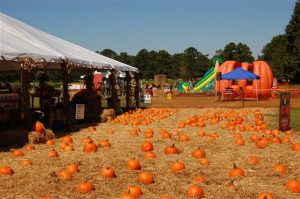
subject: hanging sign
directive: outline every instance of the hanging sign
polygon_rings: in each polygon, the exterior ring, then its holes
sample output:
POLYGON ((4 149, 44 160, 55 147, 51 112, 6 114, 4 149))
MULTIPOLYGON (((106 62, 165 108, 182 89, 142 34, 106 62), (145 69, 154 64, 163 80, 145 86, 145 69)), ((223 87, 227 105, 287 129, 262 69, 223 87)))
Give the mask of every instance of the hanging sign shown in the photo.
POLYGON ((76 104, 76 108, 75 117, 76 120, 83 119, 84 119, 85 105, 86 104, 76 104))

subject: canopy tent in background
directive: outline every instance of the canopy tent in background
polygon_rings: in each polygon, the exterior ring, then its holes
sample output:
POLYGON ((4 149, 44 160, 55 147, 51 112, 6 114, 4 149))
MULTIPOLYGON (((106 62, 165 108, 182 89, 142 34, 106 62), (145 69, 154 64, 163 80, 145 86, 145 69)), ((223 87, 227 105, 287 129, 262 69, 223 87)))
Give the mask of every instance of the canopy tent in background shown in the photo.
POLYGON ((59 65, 64 60, 66 60, 76 67, 87 67, 103 69, 113 69, 121 71, 127 71, 138 72, 137 68, 131 66, 112 59, 99 54, 67 41, 51 35, 30 26, 20 21, 1 13, 0 14, 0 48, 1 58, 0 56, 1 65, 0 70, 19 70, 18 58, 31 56, 36 62, 45 62, 52 63, 47 66, 47 69, 59 69, 59 65), (15 63, 10 62, 15 60, 15 63))
MULTIPOLYGON (((238 67, 232 71, 222 75, 222 80, 259 80, 260 78, 259 76, 248 71, 243 69, 244 68, 238 67)), ((257 82, 256 84, 256 98, 258 101, 257 82)))
POLYGON ((239 67, 232 71, 228 73, 222 75, 222 80, 253 80, 261 78, 257 75, 245 70, 244 69, 239 67))

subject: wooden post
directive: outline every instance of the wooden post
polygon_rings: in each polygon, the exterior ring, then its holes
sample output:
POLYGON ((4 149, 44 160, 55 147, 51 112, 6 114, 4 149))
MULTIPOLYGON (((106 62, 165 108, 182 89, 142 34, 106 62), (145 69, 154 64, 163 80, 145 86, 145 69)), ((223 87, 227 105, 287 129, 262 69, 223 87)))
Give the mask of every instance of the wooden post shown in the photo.
POLYGON ((31 129, 32 127, 33 122, 32 119, 30 112, 30 100, 29 91, 30 75, 29 71, 25 68, 24 69, 22 62, 21 64, 21 85, 22 83, 21 92, 21 105, 23 114, 24 114, 22 119, 26 122, 25 123, 24 125, 27 130, 31 129))
POLYGON ((86 107, 85 116, 86 121, 90 122, 91 121, 93 120, 93 112, 94 112, 92 107, 93 107, 92 95, 93 89, 93 74, 91 70, 87 68, 85 71, 85 79, 84 77, 86 87, 87 95, 86 107))
POLYGON ((116 85, 115 72, 115 70, 111 70, 111 75, 109 77, 111 87, 111 91, 112 105, 116 112, 117 114, 120 109, 120 103, 117 92, 116 85))
POLYGON ((68 62, 63 60, 61 64, 62 73, 63 91, 63 101, 62 99, 64 109, 63 112, 63 123, 66 131, 70 131, 71 129, 71 118, 73 117, 75 117, 70 114, 70 106, 69 108, 70 102, 70 97, 68 88, 69 82, 69 76, 71 69, 69 64, 68 62))
POLYGON ((126 71, 126 78, 125 76, 126 84, 126 108, 128 109, 130 108, 130 104, 131 90, 131 77, 129 71, 126 71))
POLYGON ((139 73, 135 73, 134 78, 136 83, 134 91, 134 95, 135 99, 136 108, 139 108, 140 106, 140 102, 139 104, 140 98, 139 99, 140 94, 140 90, 139 83, 140 77, 139 73))

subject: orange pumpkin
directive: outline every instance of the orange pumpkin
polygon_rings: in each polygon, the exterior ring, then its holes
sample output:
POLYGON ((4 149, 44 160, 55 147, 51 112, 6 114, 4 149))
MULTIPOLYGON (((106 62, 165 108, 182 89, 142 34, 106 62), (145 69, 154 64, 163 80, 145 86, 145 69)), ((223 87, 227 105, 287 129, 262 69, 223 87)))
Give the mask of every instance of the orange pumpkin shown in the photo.
POLYGON ((300 180, 288 180, 286 184, 286 189, 289 191, 297 193, 300 193, 300 180))
POLYGON ((141 150, 145 152, 150 151, 154 150, 153 149, 153 145, 151 142, 147 141, 144 141, 146 142, 143 142, 141 146, 141 150))
POLYGON ((51 146, 55 144, 55 141, 53 140, 47 140, 46 144, 47 146, 51 146))
POLYGON ((58 177, 63 180, 68 180, 72 178, 73 177, 73 173, 70 172, 66 170, 63 170, 58 173, 58 177))
POLYGON ((99 140, 99 145, 100 147, 109 148, 111 147, 111 142, 110 144, 109 140, 101 140, 100 142, 99 140))
POLYGON ((93 143, 93 139, 89 136, 82 139, 83 144, 89 143, 93 143))
POLYGON ((172 146, 169 146, 165 147, 164 152, 164 153, 168 155, 173 154, 179 154, 179 149, 176 147, 175 147, 174 143, 172 146))
POLYGON ((71 136, 69 135, 65 136, 64 136, 61 141, 63 142, 61 143, 73 143, 73 140, 71 136))
POLYGON ((44 133, 46 131, 44 126, 41 122, 37 121, 34 126, 34 130, 40 133, 44 133))
POLYGON ((204 137, 205 135, 205 131, 201 130, 197 132, 197 135, 200 137, 204 137))
POLYGON ((286 174, 287 172, 287 170, 285 166, 281 164, 277 163, 278 164, 275 164, 273 168, 276 173, 281 174, 286 174))
POLYGON ((148 151, 144 153, 144 158, 147 159, 151 159, 156 158, 156 154, 152 151, 148 151))
POLYGON ((206 178, 202 175, 196 175, 198 176, 194 176, 193 179, 193 180, 197 182, 204 183, 206 182, 206 178))
POLYGON ((48 194, 43 196, 38 196, 38 198, 36 199, 52 199, 52 197, 48 194))
POLYGON ((52 150, 48 152, 49 157, 58 157, 59 156, 57 151, 53 149, 52 150))
POLYGON ((241 146, 245 145, 245 141, 241 138, 240 139, 236 139, 235 142, 236 144, 241 146))
POLYGON ((35 146, 33 145, 29 145, 25 147, 26 152, 27 151, 31 151, 35 150, 35 146))
POLYGON ((32 161, 29 159, 24 159, 20 161, 20 164, 23 166, 28 166, 32 165, 32 161))
POLYGON ((268 192, 262 192, 260 193, 259 193, 256 199, 275 199, 275 198, 272 193, 268 192))
POLYGON ((94 185, 90 182, 81 182, 83 183, 78 183, 76 186, 76 190, 80 193, 88 193, 95 190, 94 185))
POLYGON ((140 170, 141 168, 140 162, 139 161, 135 159, 130 159, 132 160, 128 160, 127 163, 127 168, 130 170, 140 170))
POLYGON ((114 132, 114 130, 112 129, 107 129, 106 133, 107 132, 109 134, 113 134, 114 132))
POLYGON ((247 159, 247 163, 251 165, 254 165, 259 164, 259 160, 257 156, 249 156, 247 159))
POLYGON ((24 156, 24 152, 20 150, 16 149, 13 149, 12 151, 12 155, 15 157, 20 157, 24 156))
POLYGON ((160 198, 161 199, 174 199, 174 197, 167 195, 165 195, 160 198))
POLYGON ((180 141, 184 142, 189 141, 189 136, 185 135, 180 135, 180 141))
POLYGON ((173 163, 171 167, 172 172, 174 173, 178 173, 184 170, 185 168, 185 164, 182 162, 176 161, 178 162, 173 163))
POLYGON ((126 194, 132 195, 137 198, 138 198, 143 194, 142 189, 138 186, 128 186, 126 190, 126 194))
POLYGON ((67 164, 66 171, 73 173, 78 172, 79 172, 79 169, 77 164, 73 163, 72 163, 68 165, 67 164))
POLYGON ((209 164, 209 160, 206 158, 201 158, 200 160, 200 164, 204 166, 208 166, 209 164))
POLYGON ((153 175, 148 172, 143 172, 139 174, 138 177, 138 181, 142 183, 143 184, 148 185, 154 183, 154 179, 153 175))
POLYGON ((193 184, 189 186, 188 189, 187 194, 188 198, 199 198, 199 199, 203 197, 204 197, 204 193, 203 189, 200 186, 193 184))
POLYGON ((292 145, 291 149, 294 151, 300 151, 300 143, 296 143, 292 145))
POLYGON ((201 148, 197 148, 199 149, 194 149, 196 150, 192 151, 192 157, 197 158, 205 158, 206 156, 205 150, 201 148))
POLYGON ((292 140, 288 137, 284 137, 283 139, 282 137, 282 143, 290 143, 291 141, 292 140))
POLYGON ((234 163, 234 167, 231 169, 230 169, 229 173, 229 177, 233 178, 237 177, 241 177, 245 176, 245 173, 243 169, 239 167, 237 167, 234 163))
POLYGON ((97 150, 97 145, 94 143, 86 143, 84 146, 83 151, 86 153, 96 152, 97 150))
POLYGON ((3 175, 10 175, 14 174, 14 173, 13 169, 9 166, 1 166, 0 169, 0 174, 3 175))
POLYGON ((105 168, 101 168, 100 171, 100 175, 109 179, 115 178, 116 177, 114 169, 110 167, 103 167, 105 168))

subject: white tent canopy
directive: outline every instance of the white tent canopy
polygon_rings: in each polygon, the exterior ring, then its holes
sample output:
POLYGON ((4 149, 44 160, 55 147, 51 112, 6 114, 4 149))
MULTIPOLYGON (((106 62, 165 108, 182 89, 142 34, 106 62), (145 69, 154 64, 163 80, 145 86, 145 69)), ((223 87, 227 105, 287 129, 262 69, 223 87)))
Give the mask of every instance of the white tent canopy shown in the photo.
POLYGON ((17 61, 18 57, 30 56, 36 61, 45 61, 51 63, 48 67, 49 69, 58 67, 57 63, 60 64, 63 60, 67 60, 76 66, 83 67, 90 67, 102 69, 115 69, 121 71, 129 71, 138 72, 137 68, 128 65, 104 56, 84 48, 72 43, 51 35, 45 32, 41 31, 2 13, 0 13, 0 55, 1 53, 0 62, 1 60, 0 70, 6 69, 15 70, 19 69, 17 63, 12 61, 17 61))

